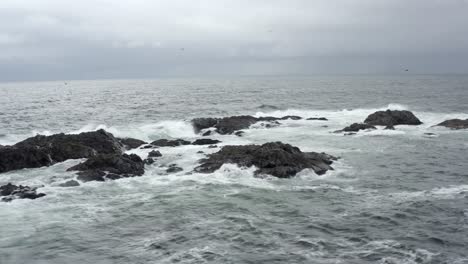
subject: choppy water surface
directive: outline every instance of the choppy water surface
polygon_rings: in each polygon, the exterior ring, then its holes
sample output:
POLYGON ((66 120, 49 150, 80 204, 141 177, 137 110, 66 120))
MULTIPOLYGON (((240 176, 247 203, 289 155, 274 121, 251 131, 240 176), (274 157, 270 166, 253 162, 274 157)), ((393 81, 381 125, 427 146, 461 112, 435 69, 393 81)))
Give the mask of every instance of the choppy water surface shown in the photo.
MULTIPOLYGON (((155 165, 147 166, 145 176, 102 183, 92 182, 73 188, 62 188, 57 185, 75 176, 65 169, 81 161, 71 160, 46 168, 28 169, 0 174, 0 184, 10 183, 45 186, 39 190, 48 196, 35 200, 16 200, 10 203, 0 203, 0 263, 468 263, 468 132, 430 127, 448 118, 468 118, 468 76, 333 76, 324 77, 128 80, 50 82, 0 84, 0 144, 11 144, 36 134, 73 133, 104 128, 118 136, 134 137, 149 141, 161 138, 197 139, 188 121, 194 117, 243 114, 281 116, 290 114, 305 117, 327 117, 330 121, 284 120, 282 126, 268 129, 253 125, 243 136, 213 136, 224 142, 219 145, 262 143, 270 141, 281 141, 295 145, 306 151, 323 151, 342 158, 334 165, 335 169, 322 177, 306 170, 293 179, 253 178, 253 170, 227 164, 213 174, 188 174, 203 156, 198 150, 208 153, 216 151, 205 146, 188 146, 159 149, 164 156, 155 165), (386 108, 411 110, 425 123, 419 127, 400 126, 394 131, 359 132, 355 137, 329 133, 355 122, 362 122, 369 113, 386 108), (174 162, 185 169, 181 172, 166 176, 164 167, 174 162)), ((131 150, 145 158, 149 150, 131 150)))

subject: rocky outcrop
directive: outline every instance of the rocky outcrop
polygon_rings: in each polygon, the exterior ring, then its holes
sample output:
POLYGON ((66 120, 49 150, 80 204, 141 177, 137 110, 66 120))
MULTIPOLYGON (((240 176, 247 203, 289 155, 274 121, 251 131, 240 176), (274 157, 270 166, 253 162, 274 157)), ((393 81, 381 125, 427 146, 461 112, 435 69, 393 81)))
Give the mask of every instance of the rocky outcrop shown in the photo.
POLYGON ((172 140, 164 139, 158 139, 160 140, 153 141, 151 144, 151 145, 159 147, 175 147, 185 145, 189 145, 191 142, 181 139, 172 140))
POLYGON ((453 129, 468 129, 468 119, 464 120, 460 119, 450 119, 436 125, 437 126, 442 126, 447 127, 453 129))
POLYGON ((193 142, 192 141, 192 145, 211 145, 220 143, 222 141, 211 139, 198 139, 193 142))
POLYGON ((308 118, 305 120, 314 121, 328 121, 328 119, 324 117, 320 117, 316 118, 317 117, 311 117, 313 118, 308 118))
POLYGON ((223 164, 230 163, 236 164, 242 167, 247 167, 256 166, 256 174, 267 174, 281 178, 288 178, 307 168, 314 170, 319 175, 324 174, 326 171, 334 169, 330 166, 335 158, 330 155, 324 153, 306 152, 302 152, 299 148, 279 142, 272 142, 261 145, 231 146, 225 146, 219 151, 210 155, 205 159, 201 159, 201 165, 194 169, 196 172, 207 173, 213 172, 220 168, 223 164))
POLYGON ((127 155, 127 154, 120 155, 114 154, 100 154, 90 158, 86 161, 68 169, 68 171, 79 171, 77 179, 84 182, 91 181, 104 181, 105 179, 109 179, 113 180, 121 178, 139 176, 144 175, 144 162, 138 155, 134 154, 127 155))
POLYGON ((300 120, 303 118, 299 116, 289 115, 287 116, 283 116, 285 117, 280 118, 280 120, 289 120, 287 119, 296 120, 300 120))
POLYGON ((162 154, 158 151, 154 150, 150 152, 149 151, 148 156, 149 158, 162 157, 162 154))
POLYGON ((423 123, 411 112, 405 110, 399 111, 401 110, 387 110, 385 111, 379 111, 374 113, 370 115, 365 119, 364 123, 375 126, 379 125, 380 126, 384 126, 407 125, 419 125, 423 123))
POLYGON ((148 143, 142 140, 131 138, 118 138, 119 142, 125 147, 125 149, 129 150, 137 148, 145 144, 147 144, 148 143))
POLYGON ((0 196, 2 197, 1 201, 8 202, 9 202, 15 199, 36 199, 44 196, 47 194, 41 193, 37 193, 36 188, 32 188, 28 186, 23 186, 21 185, 17 186, 10 183, 7 184, 2 186, 0 186, 0 196))
POLYGON ((80 186, 79 182, 74 180, 70 180, 68 181, 67 181, 58 185, 61 187, 73 187, 80 186))
POLYGON ((167 170, 166 169, 166 173, 175 173, 183 171, 183 168, 179 167, 175 164, 171 164, 167 170))
POLYGON ((75 135, 58 134, 50 136, 39 135, 20 142, 12 146, 6 146, 0 149, 0 173, 25 168, 36 168, 44 166, 49 166, 55 163, 64 161, 68 159, 88 158, 100 154, 121 154, 122 150, 120 142, 111 134, 103 130, 99 130, 92 132, 87 132, 75 135))
POLYGON ((368 124, 358 123, 353 123, 353 124, 341 130, 335 131, 335 133, 346 132, 357 132, 361 130, 366 130, 375 129, 377 128, 373 126, 368 124))
POLYGON ((244 115, 242 116, 235 116, 220 118, 196 118, 191 121, 195 131, 197 133, 204 129, 210 128, 214 128, 217 133, 225 135, 226 134, 232 134, 239 130, 246 129, 257 122, 264 121, 269 122, 281 120, 289 120, 287 119, 295 120, 299 120, 303 118, 299 116, 285 116, 280 118, 267 116, 265 117, 255 117, 248 115, 244 115))

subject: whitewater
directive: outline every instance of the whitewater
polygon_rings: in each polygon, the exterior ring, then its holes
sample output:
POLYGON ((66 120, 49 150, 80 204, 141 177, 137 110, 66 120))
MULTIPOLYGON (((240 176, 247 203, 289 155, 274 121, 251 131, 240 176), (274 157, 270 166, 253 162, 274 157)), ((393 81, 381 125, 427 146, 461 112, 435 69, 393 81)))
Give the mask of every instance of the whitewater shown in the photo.
MULTIPOLYGON (((15 200, 9 203, 0 203, 0 263, 458 263, 468 263, 468 131, 433 126, 447 119, 468 119, 468 76, 400 76, 247 77, 243 78, 74 81, 56 82, 0 83, 0 145, 10 145, 35 135, 72 134, 103 129, 118 137, 131 137, 149 142, 159 139, 183 139, 192 141, 202 137, 195 133, 190 120, 197 117, 219 117, 246 114, 258 117, 295 115, 304 118, 300 120, 282 120, 279 126, 267 128, 260 123, 252 125, 242 136, 214 134, 208 138, 220 140, 217 148, 191 145, 159 148, 163 156, 154 164, 146 166, 144 176, 103 182, 88 182, 72 188, 62 188, 60 184, 77 176, 66 169, 84 160, 70 160, 47 167, 12 171, 0 174, 0 186, 9 182, 37 187, 48 196, 34 200, 15 200), (325 152, 340 158, 333 164, 334 170, 320 176, 307 169, 292 178, 254 177, 255 168, 243 168, 227 163, 214 173, 204 174, 193 172, 200 159, 226 145, 262 144, 275 141, 288 143, 305 151, 325 152), (417 126, 397 126, 395 130, 361 131, 351 136, 333 132, 353 123, 361 122, 371 113, 386 109, 412 111, 424 124, 417 126), (184 170, 169 175, 165 169, 175 163, 184 170), (305 119, 324 116, 328 121, 305 119)), ((151 149, 137 149, 126 151, 146 158, 151 149)))

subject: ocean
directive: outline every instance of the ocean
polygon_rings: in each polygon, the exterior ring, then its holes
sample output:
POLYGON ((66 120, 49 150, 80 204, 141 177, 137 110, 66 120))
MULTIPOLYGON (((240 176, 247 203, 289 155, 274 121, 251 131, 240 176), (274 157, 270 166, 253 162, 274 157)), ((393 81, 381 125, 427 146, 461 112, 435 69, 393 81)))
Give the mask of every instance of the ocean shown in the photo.
MULTIPOLYGON (((178 78, 155 79, 0 83, 0 145, 10 145, 37 134, 74 133, 104 129, 119 137, 131 137, 149 141, 165 138, 193 140, 202 137, 193 131, 190 120, 197 117, 218 117, 238 115, 273 116, 298 115, 305 119, 281 121, 281 126, 269 128, 253 124, 241 138, 234 135, 215 135, 209 137, 223 141, 218 146, 256 144, 279 141, 299 147, 303 151, 325 152, 341 158, 333 164, 334 170, 320 176, 307 169, 291 179, 254 177, 255 168, 242 168, 228 163, 210 175, 192 172, 204 155, 219 150, 193 145, 159 149, 163 156, 154 165, 147 165, 144 176, 103 182, 88 182, 72 188, 63 188, 58 185, 77 176, 65 170, 83 160, 70 160, 48 167, 18 170, 0 174, 0 185, 9 183, 37 186, 48 196, 34 200, 15 200, 9 203, 0 203, 0 264, 37 263, 52 264, 75 263, 321 263, 442 263, 453 264, 468 263, 468 131, 432 126, 451 118, 468 118, 468 75, 343 76, 222 77, 201 79, 178 78), (395 131, 379 129, 350 136, 332 132, 364 119, 373 112, 386 109, 410 110, 424 123, 419 126, 397 126, 395 131), (171 175, 164 172, 169 164, 176 164, 184 170, 171 175), (329 121, 308 121, 308 117, 326 117, 329 121)), ((135 149, 128 151, 145 158, 150 150, 135 149)))

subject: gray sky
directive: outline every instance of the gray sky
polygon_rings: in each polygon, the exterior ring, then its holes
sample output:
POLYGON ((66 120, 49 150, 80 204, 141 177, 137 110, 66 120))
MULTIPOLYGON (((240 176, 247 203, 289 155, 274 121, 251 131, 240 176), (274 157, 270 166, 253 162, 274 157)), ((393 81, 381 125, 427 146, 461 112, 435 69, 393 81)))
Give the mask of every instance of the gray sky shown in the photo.
POLYGON ((468 73, 468 0, 210 0, 5 0, 0 0, 0 81, 15 80, 43 80, 180 76, 301 74, 401 73, 407 68, 413 73, 468 73))

